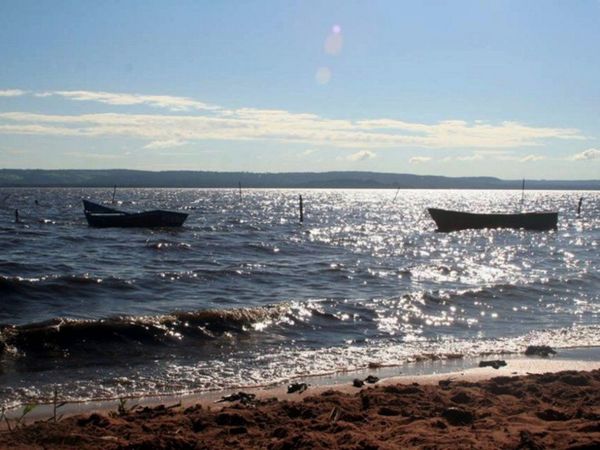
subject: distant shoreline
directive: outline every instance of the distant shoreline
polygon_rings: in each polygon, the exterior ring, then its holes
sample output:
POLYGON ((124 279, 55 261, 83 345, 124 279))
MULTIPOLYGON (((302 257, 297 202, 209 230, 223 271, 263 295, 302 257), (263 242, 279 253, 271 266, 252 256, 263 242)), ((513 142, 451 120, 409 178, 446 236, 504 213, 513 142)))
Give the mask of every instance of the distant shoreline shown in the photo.
MULTIPOLYGON (((521 190, 523 180, 504 180, 492 177, 452 177, 372 172, 299 172, 277 173, 225 172, 195 171, 163 171, 157 172, 119 169, 103 170, 44 170, 22 169, 0 169, 0 188, 99 188, 117 186, 123 188, 227 188, 231 189, 246 188, 305 189, 475 189, 498 190, 521 190)), ((600 179, 598 180, 525 180, 525 190, 600 190, 600 179)))
MULTIPOLYGON (((119 189, 205 189, 226 190, 231 189, 238 190, 238 187, 228 186, 175 186, 153 185, 122 185, 117 185, 0 185, 0 189, 44 189, 48 188, 61 189, 111 189, 115 186, 119 189)), ((300 189, 313 190, 397 190, 405 191, 416 190, 462 190, 466 191, 473 190, 496 191, 521 191, 521 189, 513 188, 456 188, 448 187, 438 188, 416 187, 401 187, 399 188, 391 187, 305 187, 301 186, 297 187, 277 186, 243 186, 242 189, 253 190, 269 190, 273 189, 286 190, 296 190, 300 189)), ((600 191, 600 188, 537 188, 525 189, 529 192, 540 191, 556 191, 591 192, 600 191)))

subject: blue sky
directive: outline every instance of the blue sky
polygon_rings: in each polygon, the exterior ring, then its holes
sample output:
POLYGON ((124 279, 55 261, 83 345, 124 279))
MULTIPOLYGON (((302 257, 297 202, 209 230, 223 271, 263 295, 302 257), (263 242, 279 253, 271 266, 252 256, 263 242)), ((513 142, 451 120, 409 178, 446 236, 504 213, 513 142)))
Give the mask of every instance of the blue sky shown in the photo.
POLYGON ((461 176, 491 175, 506 178, 600 179, 600 1, 309 1, 106 1, 100 2, 3 0, 0 6, 0 168, 103 168, 281 171, 363 170, 461 176))

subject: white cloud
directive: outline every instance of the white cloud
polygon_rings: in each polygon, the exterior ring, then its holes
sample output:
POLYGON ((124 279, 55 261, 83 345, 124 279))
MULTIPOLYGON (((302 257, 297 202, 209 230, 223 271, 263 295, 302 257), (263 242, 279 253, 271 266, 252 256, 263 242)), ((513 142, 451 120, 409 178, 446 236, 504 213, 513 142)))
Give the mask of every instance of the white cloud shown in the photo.
POLYGON ((182 146, 188 143, 187 141, 175 139, 170 139, 168 140, 159 140, 153 141, 145 145, 143 148, 148 149, 158 149, 171 148, 175 147, 182 146))
POLYGON ((65 155, 73 157, 82 158, 89 158, 99 160, 110 160, 121 159, 128 155, 128 153, 124 154, 110 154, 100 153, 78 152, 66 152, 65 155))
POLYGON ((600 159, 600 149, 592 148, 591 148, 574 155, 573 155, 572 159, 577 160, 589 160, 600 159))
POLYGON ((461 161, 474 161, 483 160, 483 156, 479 153, 474 153, 474 154, 466 156, 458 156, 454 159, 461 161))
POLYGON ((25 95, 28 92, 18 89, 9 89, 7 90, 0 90, 0 97, 12 97, 25 95))
MULTIPOLYGON (((396 130, 406 132, 403 136, 407 142, 411 140, 416 144, 426 147, 464 147, 503 148, 534 145, 541 145, 541 141, 545 139, 585 139, 578 130, 566 128, 531 127, 514 122, 504 121, 497 125, 488 124, 477 121, 471 124, 461 120, 447 120, 432 124, 413 123, 389 119, 377 119, 373 120, 358 121, 357 125, 363 129, 378 130, 396 130)), ((394 133, 395 137, 400 133, 394 133)))
POLYGON ((431 161, 432 159, 431 157, 423 156, 414 156, 409 159, 409 163, 412 164, 416 164, 425 163, 431 161))
POLYGON ((30 151, 22 149, 13 149, 6 151, 6 154, 14 156, 19 156, 27 154, 31 153, 30 152, 30 151))
POLYGON ((364 150, 355 153, 348 156, 348 160, 353 161, 362 161, 375 158, 377 154, 373 152, 368 150, 364 150))
MULTIPOLYGON (((227 109, 182 97, 83 91, 55 91, 33 95, 48 96, 60 96, 68 100, 98 102, 114 106, 135 105, 189 112, 185 114, 148 114, 114 113, 67 115, 38 114, 26 112, 0 112, 0 134, 62 135, 67 136, 108 137, 122 136, 147 141, 147 148, 160 148, 167 145, 204 140, 251 141, 265 141, 303 144, 311 146, 359 149, 364 151, 387 148, 431 148, 460 149, 477 148, 479 153, 524 146, 540 146, 548 139, 569 140, 586 140, 579 130, 570 128, 533 127, 513 122, 489 123, 481 121, 446 120, 430 124, 409 122, 387 118, 377 118, 357 121, 325 118, 312 113, 296 113, 283 110, 250 108, 227 109)), ((480 159, 474 156, 462 160, 480 159)))
POLYGON ((214 110, 219 108, 217 107, 184 97, 169 96, 163 95, 145 95, 121 93, 100 92, 92 91, 54 91, 37 94, 37 97, 58 96, 77 101, 90 101, 119 106, 136 105, 146 105, 159 108, 165 108, 174 111, 207 110, 214 110))
POLYGON ((0 134, 11 134, 34 135, 63 136, 82 136, 85 134, 80 131, 65 127, 52 125, 50 126, 34 124, 19 124, 17 125, 0 125, 0 134))
POLYGON ((531 154, 524 156, 518 156, 509 150, 487 150, 483 151, 477 151, 470 155, 462 156, 446 156, 439 161, 445 162, 462 161, 460 162, 481 161, 485 159, 489 159, 501 161, 530 162, 538 161, 547 159, 547 157, 542 155, 531 154))
POLYGON ((319 150, 312 148, 311 148, 303 151, 300 155, 302 157, 310 156, 311 155, 317 152, 319 150))
POLYGON ((523 162, 532 162, 546 159, 546 156, 531 154, 524 157, 520 158, 520 161, 523 162))

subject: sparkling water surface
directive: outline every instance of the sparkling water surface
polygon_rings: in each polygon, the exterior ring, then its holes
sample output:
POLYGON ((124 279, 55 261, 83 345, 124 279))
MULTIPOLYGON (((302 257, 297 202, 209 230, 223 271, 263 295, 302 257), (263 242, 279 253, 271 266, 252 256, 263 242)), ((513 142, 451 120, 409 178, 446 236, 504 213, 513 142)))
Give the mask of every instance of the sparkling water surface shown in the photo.
POLYGON ((434 207, 482 212, 513 212, 521 210, 521 191, 411 190, 247 190, 201 189, 118 189, 119 207, 126 210, 165 209, 188 211, 188 219, 181 229, 96 229, 86 226, 81 198, 111 202, 109 189, 63 189, 0 189, 0 394, 0 403, 10 406, 34 398, 49 398, 55 386, 71 399, 114 398, 118 395, 181 392, 266 384, 295 377, 362 368, 371 363, 393 365, 421 359, 484 355, 499 352, 519 352, 532 343, 546 343, 557 347, 600 346, 600 253, 600 192, 540 191, 525 192, 524 211, 559 210, 558 231, 472 230, 438 234, 425 208, 434 207), (298 221, 298 196, 304 195, 304 224, 298 221), (585 196, 581 218, 575 215, 580 195, 585 196), (18 208, 23 224, 14 224, 14 208, 18 208))

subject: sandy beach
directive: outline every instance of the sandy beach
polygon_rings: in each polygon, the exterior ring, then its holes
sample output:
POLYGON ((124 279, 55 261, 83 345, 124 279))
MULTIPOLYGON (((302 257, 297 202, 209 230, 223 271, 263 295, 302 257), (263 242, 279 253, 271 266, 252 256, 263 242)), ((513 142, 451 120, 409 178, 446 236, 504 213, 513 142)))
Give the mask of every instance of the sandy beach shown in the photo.
POLYGON ((357 388, 348 383, 311 386, 302 393, 287 394, 285 386, 247 391, 256 396, 252 401, 215 403, 214 395, 164 399, 164 404, 156 404, 157 400, 126 404, 122 410, 101 410, 67 417, 55 423, 50 417, 12 431, 0 431, 0 447, 24 449, 40 448, 169 449, 267 448, 272 449, 372 449, 417 448, 553 448, 592 449, 600 445, 600 362, 542 359, 512 359, 501 369, 474 368, 452 373, 391 377, 357 388))

